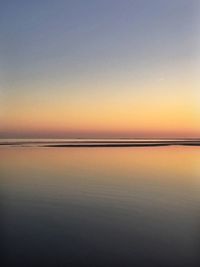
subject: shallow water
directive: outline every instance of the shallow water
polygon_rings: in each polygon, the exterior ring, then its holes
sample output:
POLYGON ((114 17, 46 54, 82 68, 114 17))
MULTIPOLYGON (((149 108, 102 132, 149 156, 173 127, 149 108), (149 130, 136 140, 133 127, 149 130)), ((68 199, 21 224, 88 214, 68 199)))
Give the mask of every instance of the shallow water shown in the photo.
POLYGON ((3 254, 4 266, 130 266, 161 266, 186 267, 200 266, 199 245, 200 175, 200 147, 173 146, 165 147, 134 147, 96 148, 78 147, 74 148, 46 147, 16 147, 1 146, 0 150, 1 216, 1 245, 3 254))

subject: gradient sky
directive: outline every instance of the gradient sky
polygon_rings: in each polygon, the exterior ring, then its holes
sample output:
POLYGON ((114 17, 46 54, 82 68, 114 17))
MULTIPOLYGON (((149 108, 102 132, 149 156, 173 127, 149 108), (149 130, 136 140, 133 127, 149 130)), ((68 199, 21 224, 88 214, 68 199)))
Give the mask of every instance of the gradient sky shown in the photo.
POLYGON ((199 26, 200 0, 176 0, 170 1, 156 0, 29 0, 2 0, 0 11, 0 138, 32 137, 62 138, 73 137, 200 137, 200 84, 199 80, 200 60, 200 33, 199 26))

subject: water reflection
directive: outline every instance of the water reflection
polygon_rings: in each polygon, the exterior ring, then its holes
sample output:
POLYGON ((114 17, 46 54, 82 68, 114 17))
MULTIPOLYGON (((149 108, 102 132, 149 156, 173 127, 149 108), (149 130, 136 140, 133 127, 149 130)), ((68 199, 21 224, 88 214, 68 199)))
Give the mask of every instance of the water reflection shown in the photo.
POLYGON ((199 219, 198 215, 199 209, 199 173, 200 149, 196 147, 174 147, 114 148, 48 148, 30 147, 23 148, 5 147, 0 149, 1 196, 2 204, 2 230, 3 237, 2 248, 4 252, 5 266, 128 266, 199 266, 198 246, 199 238, 198 227, 199 219))

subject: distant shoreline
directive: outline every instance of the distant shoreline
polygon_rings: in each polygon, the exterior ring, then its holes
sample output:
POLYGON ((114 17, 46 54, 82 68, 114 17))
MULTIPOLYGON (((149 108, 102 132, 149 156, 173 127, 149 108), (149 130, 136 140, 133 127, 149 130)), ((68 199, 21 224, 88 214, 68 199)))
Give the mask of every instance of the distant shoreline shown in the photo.
POLYGON ((168 146, 171 144, 160 144, 154 143, 156 144, 74 144, 58 145, 44 145, 41 147, 58 147, 62 148, 67 147, 138 147, 155 146, 168 146))
POLYGON ((52 141, 54 140, 48 141, 49 140, 43 141, 39 140, 29 141, 28 140, 22 141, 24 140, 16 141, 18 140, 13 141, 5 140, 7 141, 0 142, 0 148, 1 146, 18 147, 55 147, 59 148, 76 147, 142 147, 175 146, 200 146, 200 140, 190 139, 191 140, 185 139, 186 140, 180 139, 175 139, 171 140, 167 139, 166 140, 162 139, 163 140, 139 139, 135 140, 135 139, 130 140, 124 139, 112 139, 108 140, 98 139, 94 140, 88 139, 77 140, 76 139, 72 140, 65 140, 60 141, 58 140, 52 141))

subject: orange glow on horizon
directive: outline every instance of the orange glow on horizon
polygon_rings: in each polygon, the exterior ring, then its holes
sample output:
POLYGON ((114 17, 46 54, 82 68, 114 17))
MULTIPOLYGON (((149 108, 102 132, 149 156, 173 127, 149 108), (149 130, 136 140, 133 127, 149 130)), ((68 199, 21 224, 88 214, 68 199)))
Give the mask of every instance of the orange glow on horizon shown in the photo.
POLYGON ((54 94, 50 94, 48 98, 44 100, 40 99, 36 101, 32 96, 21 95, 20 97, 16 97, 9 101, 7 106, 2 109, 0 120, 1 124, 0 128, 0 132, 12 137, 19 136, 35 138, 33 137, 59 137, 63 138, 72 137, 83 137, 87 138, 96 137, 184 137, 200 137, 200 124, 199 120, 200 114, 200 110, 195 103, 197 98, 195 94, 191 94, 187 85, 182 92, 178 86, 176 89, 176 94, 168 93, 168 91, 158 91, 153 94, 149 92, 128 95, 120 94, 113 95, 110 93, 93 95, 92 97, 88 98, 83 95, 69 100, 66 96, 55 98, 54 94))

